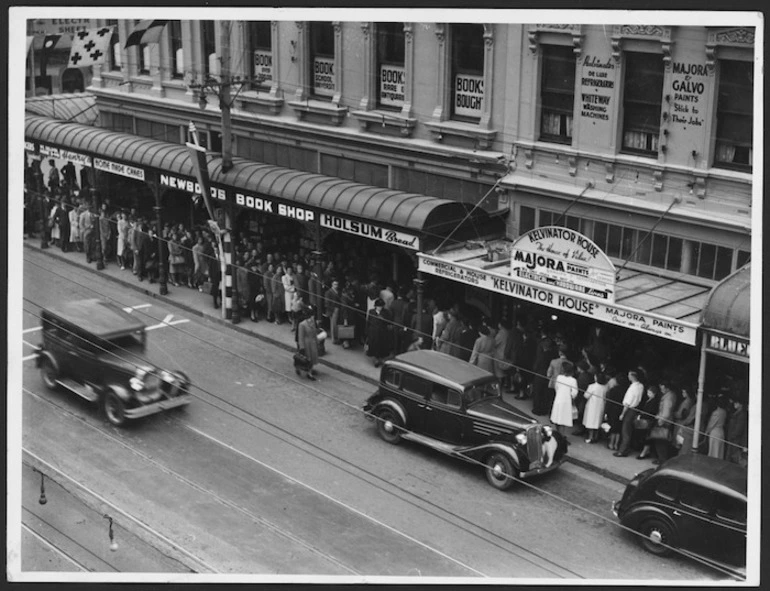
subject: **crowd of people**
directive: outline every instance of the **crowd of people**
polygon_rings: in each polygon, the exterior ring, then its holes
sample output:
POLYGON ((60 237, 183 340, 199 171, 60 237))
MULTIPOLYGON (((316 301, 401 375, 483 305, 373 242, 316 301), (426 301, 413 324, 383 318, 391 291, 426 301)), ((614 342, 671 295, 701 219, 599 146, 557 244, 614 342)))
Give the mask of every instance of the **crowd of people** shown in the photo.
MULTIPOLYGON (((533 415, 547 416, 558 431, 585 438, 587 444, 603 440, 615 456, 624 457, 635 451, 639 459, 654 456, 654 463, 691 451, 696 415, 694 388, 685 375, 657 370, 666 363, 649 349, 634 349, 609 337, 602 326, 595 326, 582 336, 532 310, 492 320, 477 311, 447 299, 445 292, 427 293, 420 311, 411 280, 401 285, 387 276, 388 263, 352 250, 330 253, 320 263, 306 248, 267 249, 257 235, 244 232, 233 246, 239 312, 254 322, 265 321, 288 325, 308 365, 302 369, 308 379, 315 379, 315 366, 326 345, 316 336, 322 331, 330 336, 332 345, 345 348, 362 347, 376 368, 391 357, 409 350, 432 349, 469 362, 497 375, 505 390, 519 399, 531 398, 533 415)), ((25 233, 50 232, 50 241, 64 251, 77 250, 90 262, 99 257, 106 264, 115 263, 141 280, 157 281, 163 272, 170 284, 209 293, 214 307, 221 306, 220 283, 222 279, 218 241, 206 225, 191 227, 166 221, 161 228, 148 216, 104 202, 97 211, 90 187, 79 185, 71 167, 59 174, 52 162, 47 188, 32 165, 25 177, 25 233)), ((745 465, 748 423, 745 393, 741 387, 705 398, 701 419, 701 452, 745 465)))

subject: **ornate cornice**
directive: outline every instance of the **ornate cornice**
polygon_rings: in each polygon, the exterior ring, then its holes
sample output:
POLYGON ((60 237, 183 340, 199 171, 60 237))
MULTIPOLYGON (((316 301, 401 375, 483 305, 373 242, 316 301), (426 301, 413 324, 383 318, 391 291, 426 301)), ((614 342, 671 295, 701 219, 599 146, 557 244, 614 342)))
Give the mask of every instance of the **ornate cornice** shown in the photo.
POLYGON ((709 31, 705 50, 707 59, 706 65, 709 75, 713 75, 715 70, 715 65, 717 58, 718 47, 728 47, 748 49, 754 50, 755 31, 753 27, 742 27, 740 28, 714 29, 709 31))
POLYGON ((574 53, 579 57, 582 52, 582 26, 579 24, 534 24, 529 26, 527 33, 528 37, 529 49, 533 56, 537 54, 540 42, 539 37, 539 33, 553 33, 566 35, 570 35, 574 53))
POLYGON ((446 25, 443 23, 436 23, 434 32, 439 43, 440 44, 444 44, 446 37, 446 25))
POLYGON ((485 45, 484 47, 488 49, 492 47, 494 43, 494 29, 492 24, 483 24, 484 30, 483 36, 485 45))
POLYGON ((371 31, 371 23, 369 22, 362 22, 360 26, 364 37, 365 41, 368 41, 371 31))
POLYGON ((334 31, 335 36, 338 37, 341 35, 342 28, 342 24, 341 21, 332 21, 332 23, 334 31))
POLYGON ((413 27, 412 23, 404 23, 404 31, 405 39, 406 43, 411 43, 413 40, 413 27))
POLYGON ((623 39, 631 39, 654 42, 658 43, 663 57, 664 66, 667 71, 670 71, 672 60, 672 46, 674 42, 672 40, 672 27, 655 25, 614 25, 611 38, 612 52, 612 56, 615 61, 619 63, 623 47, 623 39))

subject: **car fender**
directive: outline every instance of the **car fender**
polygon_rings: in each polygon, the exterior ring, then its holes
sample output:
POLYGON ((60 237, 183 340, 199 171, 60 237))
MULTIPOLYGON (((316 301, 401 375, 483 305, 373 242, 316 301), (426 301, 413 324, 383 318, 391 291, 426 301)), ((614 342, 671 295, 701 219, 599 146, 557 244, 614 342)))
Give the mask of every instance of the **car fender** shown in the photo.
POLYGON ((644 520, 651 518, 659 518, 667 523, 676 531, 676 525, 670 515, 662 509, 654 505, 644 504, 640 504, 632 507, 624 513, 621 519, 622 524, 635 530, 644 520))
POLYGON ((506 455, 517 469, 521 469, 521 463, 516 449, 512 444, 505 442, 491 442, 484 444, 460 451, 461 455, 479 462, 484 462, 485 458, 492 452, 500 452, 506 455))
POLYGON ((44 358, 50 361, 57 373, 60 373, 60 366, 57 361, 55 357, 48 351, 39 347, 36 351, 37 355, 36 360, 36 367, 41 367, 44 358))
POLYGON ((118 384, 110 383, 112 384, 107 384, 102 388, 101 388, 103 395, 110 391, 116 394, 121 401, 127 404, 132 400, 132 396, 128 389, 118 384))
POLYGON ((377 415, 380 409, 384 407, 390 408, 394 410, 400 417, 404 425, 408 424, 407 423, 407 419, 406 412, 402 405, 395 401, 389 398, 385 398, 376 403, 372 409, 371 412, 372 415, 377 415))

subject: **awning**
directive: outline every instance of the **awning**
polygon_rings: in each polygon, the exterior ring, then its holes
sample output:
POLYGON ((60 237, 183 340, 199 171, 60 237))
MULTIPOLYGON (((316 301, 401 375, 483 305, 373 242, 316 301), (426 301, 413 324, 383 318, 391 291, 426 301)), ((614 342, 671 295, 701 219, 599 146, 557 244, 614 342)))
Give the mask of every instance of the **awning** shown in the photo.
POLYGON ((708 297, 709 287, 682 279, 675 280, 627 268, 622 269, 616 282, 614 303, 604 303, 556 289, 527 285, 511 274, 509 257, 490 262, 488 252, 505 252, 507 245, 501 241, 482 245, 470 243, 465 248, 457 248, 436 254, 419 254, 419 270, 512 297, 653 335, 695 346, 699 318, 708 297))
POLYGON ((65 122, 69 121, 90 126, 95 124, 98 118, 98 109, 94 95, 90 93, 69 93, 71 94, 48 95, 27 98, 25 102, 25 110, 30 113, 65 122))
MULTIPOLYGON (((471 204, 445 199, 356 183, 342 179, 265 164, 233 157, 233 169, 224 174, 221 169, 222 161, 220 155, 209 155, 209 170, 212 189, 225 188, 225 199, 233 199, 239 205, 277 214, 277 207, 264 209, 264 198, 274 198, 280 204, 305 208, 317 212, 322 226, 374 238, 378 228, 368 227, 373 223, 420 236, 408 247, 409 234, 398 236, 392 242, 415 250, 432 248, 441 243, 446 235, 453 233, 452 242, 473 238, 504 235, 504 221, 471 204)), ((75 152, 161 173, 160 184, 194 193, 197 185, 194 170, 185 146, 112 131, 27 114, 24 139, 28 142, 48 143, 75 152)))
POLYGON ((750 355, 750 293, 751 273, 749 263, 724 279, 711 290, 703 310, 701 323, 704 333, 704 346, 709 352, 748 363, 750 355))

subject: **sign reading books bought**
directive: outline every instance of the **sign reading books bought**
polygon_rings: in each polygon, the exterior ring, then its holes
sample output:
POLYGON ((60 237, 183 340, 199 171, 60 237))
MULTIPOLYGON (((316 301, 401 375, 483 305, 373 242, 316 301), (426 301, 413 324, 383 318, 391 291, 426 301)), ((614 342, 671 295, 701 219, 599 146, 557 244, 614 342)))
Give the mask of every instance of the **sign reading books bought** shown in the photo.
POLYGON ((549 226, 531 230, 517 239, 511 247, 511 275, 526 283, 543 285, 609 303, 614 302, 615 290, 615 267, 605 253, 589 238, 569 228, 554 226, 549 226))
POLYGON ((457 115, 473 117, 481 117, 484 94, 484 83, 483 76, 479 76, 459 74, 455 76, 454 109, 454 113, 457 115))

